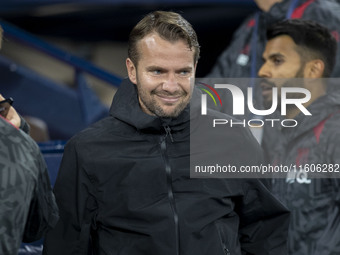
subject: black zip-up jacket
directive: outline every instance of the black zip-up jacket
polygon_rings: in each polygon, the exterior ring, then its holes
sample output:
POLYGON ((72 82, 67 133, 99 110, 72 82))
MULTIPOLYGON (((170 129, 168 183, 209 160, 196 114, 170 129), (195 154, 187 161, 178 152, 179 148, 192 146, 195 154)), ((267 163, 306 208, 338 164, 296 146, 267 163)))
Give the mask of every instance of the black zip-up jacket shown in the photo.
MULTIPOLYGON (((143 113, 138 103, 136 87, 128 81, 124 81, 115 95, 111 109, 111 116, 99 122, 72 138, 66 146, 61 166, 55 186, 55 194, 60 210, 60 220, 55 228, 48 234, 44 247, 44 254, 68 254, 177 255, 274 254, 285 254, 289 217, 287 209, 270 194, 265 186, 258 180, 189 178, 189 148, 190 122, 188 106, 176 119, 163 119, 143 113)), ((232 164, 235 160, 232 156, 243 153, 242 157, 247 164, 257 164, 261 159, 262 155, 256 142, 245 128, 224 129, 228 141, 222 154, 232 164)), ((215 112, 219 117, 223 114, 215 112)))
POLYGON ((307 108, 313 116, 306 116, 301 113, 295 118, 299 124, 294 128, 283 128, 280 133, 276 133, 275 141, 276 147, 270 147, 271 162, 275 165, 282 164, 288 166, 292 165, 297 167, 297 171, 292 171, 283 179, 275 179, 272 188, 274 193, 291 211, 291 221, 289 235, 289 255, 333 255, 340 254, 340 216, 339 212, 340 206, 340 155, 340 106, 338 94, 333 94, 319 98, 307 108), (322 170, 323 177, 335 177, 333 178, 312 178, 312 174, 322 170))

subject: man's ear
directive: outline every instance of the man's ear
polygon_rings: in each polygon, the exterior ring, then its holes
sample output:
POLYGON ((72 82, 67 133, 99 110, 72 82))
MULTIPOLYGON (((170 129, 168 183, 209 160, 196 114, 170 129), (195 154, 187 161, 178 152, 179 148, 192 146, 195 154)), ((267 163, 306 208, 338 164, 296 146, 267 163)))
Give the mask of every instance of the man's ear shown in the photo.
POLYGON ((132 83, 137 84, 136 72, 136 68, 134 64, 130 58, 127 58, 126 61, 126 65, 129 78, 132 83))
POLYGON ((319 59, 309 61, 306 65, 306 78, 322 78, 324 72, 325 66, 323 61, 319 59))

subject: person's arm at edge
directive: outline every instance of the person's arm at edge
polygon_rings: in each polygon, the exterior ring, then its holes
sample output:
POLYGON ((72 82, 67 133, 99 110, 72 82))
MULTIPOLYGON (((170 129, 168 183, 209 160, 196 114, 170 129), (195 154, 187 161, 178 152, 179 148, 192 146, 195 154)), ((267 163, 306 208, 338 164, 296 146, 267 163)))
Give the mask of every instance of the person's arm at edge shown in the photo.
POLYGON ((23 237, 23 242, 32 242, 38 240, 44 236, 48 230, 52 229, 56 224, 58 220, 58 209, 52 189, 48 172, 47 166, 38 146, 35 146, 36 155, 34 160, 38 163, 36 163, 39 172, 38 175, 37 183, 32 200, 30 205, 29 216, 28 216, 23 237))
MULTIPOLYGON (((287 241, 290 216, 290 212, 268 189, 268 176, 261 176, 261 174, 248 179, 242 182, 243 195, 236 205, 236 211, 240 218, 239 238, 241 246, 242 254, 246 255, 250 254, 259 255, 287 255, 287 241)), ((246 127, 244 134, 247 146, 244 151, 248 156, 246 157, 248 165, 259 165, 263 164, 263 153, 262 149, 251 133, 246 127)))
POLYGON ((249 179, 244 184, 244 195, 239 207, 240 225, 240 229, 239 231, 242 254, 269 255, 283 255, 287 254, 287 243, 289 220, 290 214, 287 208, 285 207, 272 195, 261 181, 257 179, 249 179))

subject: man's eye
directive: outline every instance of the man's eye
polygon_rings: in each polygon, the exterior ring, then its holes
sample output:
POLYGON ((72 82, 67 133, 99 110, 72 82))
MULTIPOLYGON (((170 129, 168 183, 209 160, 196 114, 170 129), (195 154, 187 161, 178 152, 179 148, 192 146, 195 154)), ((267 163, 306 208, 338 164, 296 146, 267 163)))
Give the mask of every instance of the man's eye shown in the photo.
POLYGON ((180 75, 185 76, 190 74, 190 72, 186 70, 184 70, 180 72, 180 75))
POLYGON ((279 65, 283 63, 283 60, 278 58, 275 58, 273 61, 275 65, 279 65))
POLYGON ((161 74, 161 70, 154 70, 151 72, 155 75, 157 75, 161 74))

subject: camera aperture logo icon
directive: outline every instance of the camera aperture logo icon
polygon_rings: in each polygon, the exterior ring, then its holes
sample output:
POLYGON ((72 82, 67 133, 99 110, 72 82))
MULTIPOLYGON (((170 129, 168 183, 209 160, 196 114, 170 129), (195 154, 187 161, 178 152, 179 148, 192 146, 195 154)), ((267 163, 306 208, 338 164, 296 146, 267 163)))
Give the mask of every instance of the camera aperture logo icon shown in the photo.
POLYGON ((211 86, 202 82, 198 82, 198 84, 202 85, 207 88, 198 88, 201 90, 205 92, 206 94, 202 94, 202 99, 201 97, 202 103, 202 110, 201 108, 202 114, 204 113, 206 114, 207 97, 207 93, 212 99, 216 107, 217 105, 217 104, 216 100, 214 96, 209 90, 211 90, 216 96, 219 101, 219 102, 222 107, 222 102, 221 98, 215 89, 211 86))

